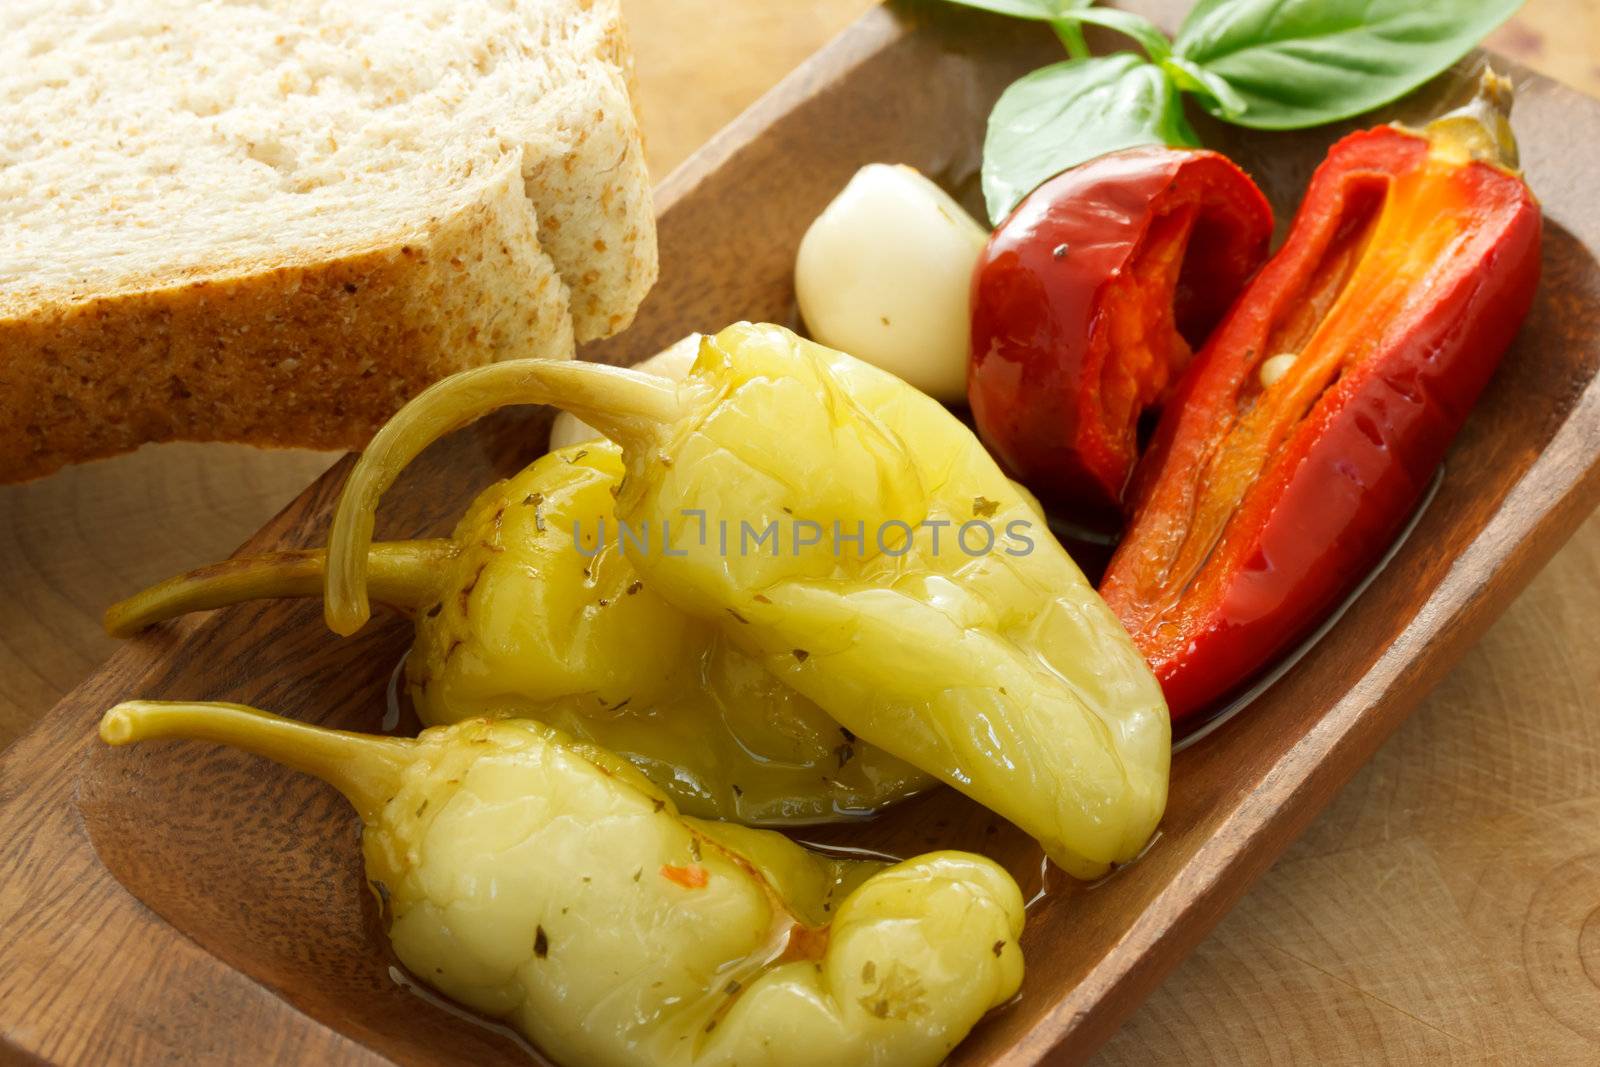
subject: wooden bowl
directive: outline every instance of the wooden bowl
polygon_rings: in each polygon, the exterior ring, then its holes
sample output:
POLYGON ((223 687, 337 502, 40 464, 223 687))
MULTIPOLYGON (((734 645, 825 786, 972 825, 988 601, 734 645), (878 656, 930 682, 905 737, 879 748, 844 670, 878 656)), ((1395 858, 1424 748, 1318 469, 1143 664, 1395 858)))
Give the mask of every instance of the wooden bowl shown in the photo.
MULTIPOLYGON (((0 1051, 62 1063, 230 1059, 325 1062, 528 1063, 530 1051, 499 1030, 409 988, 366 909, 352 812, 328 787, 233 751, 184 742, 110 750, 93 739, 99 713, 122 697, 232 699, 342 728, 376 730, 411 627, 388 616, 352 640, 331 637, 315 603, 266 603, 176 621, 129 643, 0 759, 0 1051)), ((1526 327, 1449 456, 1439 490, 1396 555, 1328 634, 1247 709, 1175 758, 1170 806, 1158 837, 1142 859, 1090 888, 1042 871, 1037 849, 1012 828, 946 790, 862 826, 803 835, 911 853, 933 845, 976 848, 1009 864, 1035 902, 1023 940, 1028 973, 1021 997, 984 1022, 954 1056, 958 1064, 1061 1062, 1085 1058, 1244 892, 1567 537, 1600 496, 1600 223, 1589 182, 1600 170, 1600 104, 1507 63, 1520 86, 1516 122, 1529 178, 1547 208, 1543 288, 1526 327)), ((998 92, 1015 77, 1061 54, 1042 27, 934 4, 873 12, 706 146, 659 189, 662 278, 631 331, 586 353, 591 358, 631 363, 684 334, 745 318, 795 323, 790 264, 804 227, 862 163, 907 161, 944 182, 974 207, 983 121, 998 92)), ((522 409, 488 420, 433 447, 388 497, 379 533, 395 537, 444 533, 480 487, 530 461, 543 447, 549 413, 522 409)), ((1249 168, 1286 218, 1336 129, 1261 136, 1200 123, 1205 138, 1249 168)), ((322 543, 347 462, 323 477, 245 546, 247 551, 322 543)), ((1469 62, 1393 110, 1395 116, 1423 115, 1462 90, 1469 62)), ((1169 25, 1183 4, 1144 5, 1169 25)))

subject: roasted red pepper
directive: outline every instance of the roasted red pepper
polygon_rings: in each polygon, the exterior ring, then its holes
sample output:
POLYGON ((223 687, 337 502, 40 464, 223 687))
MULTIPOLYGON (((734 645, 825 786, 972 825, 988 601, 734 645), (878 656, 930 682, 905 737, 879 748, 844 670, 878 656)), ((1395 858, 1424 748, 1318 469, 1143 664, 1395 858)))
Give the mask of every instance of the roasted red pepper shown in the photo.
POLYGON ((1078 519, 1120 515, 1119 500, 1136 457, 1138 421, 1145 410, 1161 402, 1170 384, 1266 254, 1273 224, 1270 205, 1248 176, 1227 158, 1213 152, 1147 146, 1106 155, 1065 172, 1037 188, 997 229, 979 260, 973 284, 972 347, 968 391, 977 427, 993 453, 1046 502, 1067 508, 1078 519))
POLYGON ((1131 522, 1100 589, 1153 666, 1176 719, 1213 706, 1316 625, 1380 558, 1413 511, 1450 443, 1528 312, 1538 279, 1541 220, 1538 205, 1518 173, 1508 124, 1509 84, 1486 79, 1484 96, 1419 133, 1386 126, 1350 135, 1336 144, 1314 175, 1287 241, 1241 296, 1181 381, 1130 486, 1131 522))

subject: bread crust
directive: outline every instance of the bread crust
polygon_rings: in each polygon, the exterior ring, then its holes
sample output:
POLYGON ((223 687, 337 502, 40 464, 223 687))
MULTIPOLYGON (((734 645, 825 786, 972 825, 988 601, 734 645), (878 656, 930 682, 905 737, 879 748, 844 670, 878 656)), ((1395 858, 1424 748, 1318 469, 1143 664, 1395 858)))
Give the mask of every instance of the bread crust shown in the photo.
POLYGON ((483 196, 417 233, 314 262, 254 264, 228 274, 54 305, 0 320, 0 483, 42 477, 68 463, 127 452, 145 443, 175 440, 244 442, 264 446, 359 449, 393 412, 428 384, 465 367, 518 356, 571 357, 574 344, 567 287, 539 243, 535 214, 515 159, 485 184, 483 196))
POLYGON ((472 174, 433 218, 375 218, 369 245, 354 247, 339 237, 251 258, 122 278, 100 291, 29 289, 26 277, 0 291, 0 484, 33 479, 71 463, 127 452, 149 441, 234 441, 264 446, 359 449, 404 402, 440 377, 494 360, 524 356, 571 357, 575 342, 608 336, 626 327, 658 274, 654 214, 638 125, 630 98, 631 62, 618 0, 581 0, 566 28, 565 80, 539 98, 536 115, 509 116, 499 135, 503 153, 488 174, 472 174))

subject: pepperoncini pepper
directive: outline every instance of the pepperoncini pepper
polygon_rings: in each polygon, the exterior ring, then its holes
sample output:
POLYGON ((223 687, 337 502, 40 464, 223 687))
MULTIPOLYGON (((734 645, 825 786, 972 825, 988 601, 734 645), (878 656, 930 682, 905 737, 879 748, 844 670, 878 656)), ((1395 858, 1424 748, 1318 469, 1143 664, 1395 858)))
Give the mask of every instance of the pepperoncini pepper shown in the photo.
POLYGON ((623 543, 642 579, 676 607, 707 622, 850 731, 953 785, 1034 835, 1064 870, 1088 878, 1139 853, 1165 807, 1171 729, 1159 687, 1120 625, 968 429, 941 406, 883 371, 770 326, 741 324, 705 340, 690 376, 680 384, 612 367, 542 360, 511 361, 462 373, 421 394, 380 432, 353 471, 333 525, 325 606, 331 628, 350 634, 367 619, 365 576, 375 503, 403 466, 436 436, 501 405, 537 402, 565 407, 621 444, 627 473, 616 503, 617 518, 656 537, 656 549, 623 543), (979 554, 956 546, 960 531, 1022 533, 979 554), (720 531, 748 527, 773 539, 730 547, 720 531))
POLYGON ((758 1067, 762 1065, 932 1065, 941 1061, 984 1013, 1008 1000, 1021 985, 1023 902, 1015 882, 991 860, 959 852, 937 852, 893 865, 827 859, 775 833, 681 817, 668 797, 621 758, 530 720, 474 720, 426 730, 415 741, 322 729, 235 705, 133 702, 109 710, 99 732, 112 745, 156 738, 190 738, 234 745, 323 778, 344 793, 363 819, 362 854, 397 956, 416 976, 472 1009, 511 1022, 558 1062, 589 1067, 758 1067))
MULTIPOLYGON (((796 824, 865 815, 936 784, 931 777, 848 732, 811 701, 779 682, 711 625, 683 614, 655 593, 615 543, 614 497, 624 472, 619 448, 601 439, 554 452, 478 496, 448 540, 375 545, 369 555, 377 598, 415 614, 416 640, 405 669, 409 693, 422 721, 432 726, 488 715, 538 719, 630 759, 689 813, 756 824, 796 824), (588 550, 574 543, 574 530, 591 543, 588 550)), ((325 554, 319 550, 231 560, 171 580, 111 608, 106 625, 114 634, 127 635, 163 617, 264 596, 316 596, 322 589, 325 554)))

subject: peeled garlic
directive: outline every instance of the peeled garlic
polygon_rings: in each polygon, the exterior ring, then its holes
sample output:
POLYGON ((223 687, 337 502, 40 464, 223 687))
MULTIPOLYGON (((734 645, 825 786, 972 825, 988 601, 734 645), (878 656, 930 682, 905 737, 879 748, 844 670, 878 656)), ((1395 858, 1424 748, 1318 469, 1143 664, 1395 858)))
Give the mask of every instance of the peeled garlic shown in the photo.
POLYGON ((801 313, 813 339, 881 367, 937 399, 957 402, 965 397, 970 337, 970 292, 973 269, 989 235, 954 199, 912 167, 873 163, 862 168, 813 223, 799 246, 794 283, 801 313))
MULTIPOLYGON (((654 374, 675 381, 681 381, 686 378, 697 356, 703 335, 695 333, 683 338, 662 351, 634 365, 633 369, 654 374)), ((550 451, 603 437, 601 433, 568 412, 560 412, 552 425, 549 447, 550 451)))

